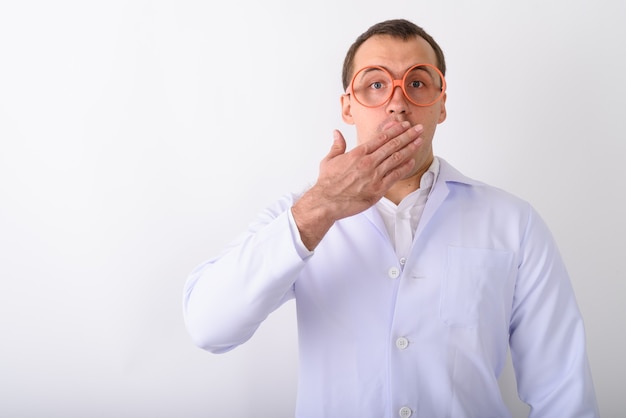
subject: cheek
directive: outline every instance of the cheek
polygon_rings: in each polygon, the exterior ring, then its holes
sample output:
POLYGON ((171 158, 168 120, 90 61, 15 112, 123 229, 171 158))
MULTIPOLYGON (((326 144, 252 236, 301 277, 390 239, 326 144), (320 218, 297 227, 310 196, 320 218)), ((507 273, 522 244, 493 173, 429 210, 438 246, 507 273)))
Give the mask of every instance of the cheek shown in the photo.
POLYGON ((369 117, 365 117, 361 118, 357 121, 356 125, 357 145, 372 139, 374 135, 378 133, 378 128, 383 119, 376 118, 373 114, 369 117))
POLYGON ((425 128, 424 136, 428 136, 432 138, 435 132, 437 126, 440 122, 441 111, 438 105, 435 107, 429 108, 427 112, 417 118, 418 122, 423 124, 425 128))

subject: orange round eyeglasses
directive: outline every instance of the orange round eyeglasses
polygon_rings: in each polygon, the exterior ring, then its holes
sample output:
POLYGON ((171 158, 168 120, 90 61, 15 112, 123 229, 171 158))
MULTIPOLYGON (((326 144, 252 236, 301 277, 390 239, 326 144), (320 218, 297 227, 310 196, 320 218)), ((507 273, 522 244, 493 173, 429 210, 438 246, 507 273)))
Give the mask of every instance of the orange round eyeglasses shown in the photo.
POLYGON ((400 87, 407 100, 417 106, 425 107, 432 105, 442 98, 446 90, 446 82, 444 76, 438 68, 430 64, 418 64, 409 68, 401 79, 394 79, 388 70, 379 66, 371 66, 365 67, 356 72, 351 82, 349 89, 354 97, 361 105, 371 108, 382 106, 391 99, 396 87, 400 87))

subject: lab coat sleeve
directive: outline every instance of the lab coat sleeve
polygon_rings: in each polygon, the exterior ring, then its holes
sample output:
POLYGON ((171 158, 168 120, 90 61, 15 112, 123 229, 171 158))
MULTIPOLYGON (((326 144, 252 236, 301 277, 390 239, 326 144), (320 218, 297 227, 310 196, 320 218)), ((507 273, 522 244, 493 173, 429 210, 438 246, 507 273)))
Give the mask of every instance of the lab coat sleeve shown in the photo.
POLYGON ((519 398, 531 406, 530 418, 563 417, 595 417, 599 416, 586 350, 584 325, 575 298, 568 274, 549 230, 534 210, 529 208, 528 222, 520 253, 519 266, 510 331, 511 353, 517 379, 519 398))
POLYGON ((189 334, 197 346, 215 353, 226 352, 248 340, 267 316, 286 301, 293 297, 293 287, 298 274, 307 261, 298 252, 297 241, 294 237, 299 235, 290 216, 290 208, 294 197, 287 197, 261 213, 257 220, 251 224, 248 230, 234 242, 219 256, 209 260, 197 267, 188 278, 185 285, 183 297, 184 320, 189 334))

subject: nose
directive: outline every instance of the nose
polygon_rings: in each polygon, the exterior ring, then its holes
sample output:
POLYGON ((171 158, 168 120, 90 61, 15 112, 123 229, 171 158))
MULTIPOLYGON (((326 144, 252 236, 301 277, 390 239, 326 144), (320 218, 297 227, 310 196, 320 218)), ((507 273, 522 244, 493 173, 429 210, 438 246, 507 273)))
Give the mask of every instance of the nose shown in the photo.
POLYGON ((408 102, 400 85, 394 85, 392 94, 387 104, 387 113, 392 114, 402 114, 407 113, 408 109, 408 102))

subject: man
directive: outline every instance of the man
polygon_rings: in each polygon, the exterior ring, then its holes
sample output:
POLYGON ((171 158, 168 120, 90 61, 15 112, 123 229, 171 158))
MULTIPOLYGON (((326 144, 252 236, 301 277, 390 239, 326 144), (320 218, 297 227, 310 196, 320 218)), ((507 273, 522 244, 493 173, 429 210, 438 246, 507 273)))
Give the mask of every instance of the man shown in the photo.
POLYGON ((289 298, 296 298, 300 356, 297 417, 510 417, 502 400, 497 382, 510 344, 520 398, 531 406, 532 417, 597 417, 596 402, 586 354, 583 324, 565 267, 549 231, 529 204, 503 191, 465 177, 433 153, 432 143, 437 125, 446 119, 445 61, 439 45, 421 28, 405 20, 389 20, 373 26, 356 40, 345 58, 343 77, 345 92, 341 99, 343 121, 356 126, 358 146, 347 152, 343 136, 336 130, 331 150, 321 163, 318 181, 300 196, 290 195, 266 210, 239 240, 219 256, 199 266, 188 279, 185 290, 185 320, 190 334, 199 346, 216 353, 227 351, 248 340, 266 317, 289 298))

